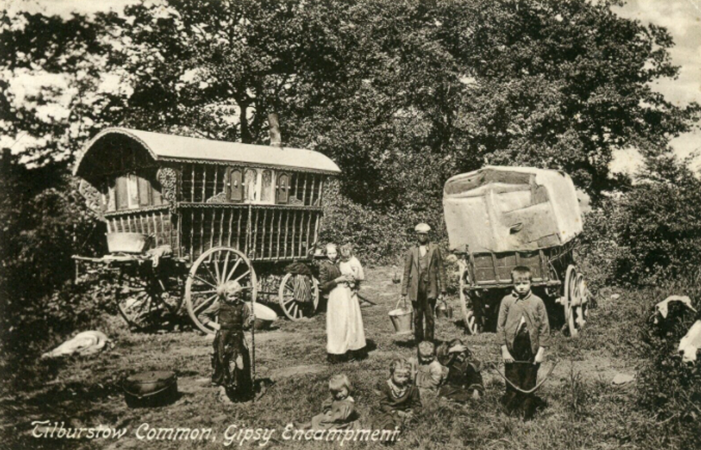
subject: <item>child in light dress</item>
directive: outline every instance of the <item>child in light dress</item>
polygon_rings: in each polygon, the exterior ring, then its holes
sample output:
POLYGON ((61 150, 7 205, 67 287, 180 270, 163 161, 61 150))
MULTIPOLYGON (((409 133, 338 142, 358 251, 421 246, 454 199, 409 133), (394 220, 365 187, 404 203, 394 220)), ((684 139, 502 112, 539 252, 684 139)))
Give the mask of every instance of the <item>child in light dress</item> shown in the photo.
POLYGON ((353 295, 357 297, 360 285, 361 282, 365 280, 364 270, 360 262, 353 254, 352 248, 351 244, 345 244, 340 247, 341 260, 339 267, 343 275, 351 275, 355 281, 348 282, 348 286, 353 291, 353 295))
POLYGON ((310 424, 303 426, 305 428, 310 428, 314 430, 354 430, 359 429, 359 416, 355 407, 355 401, 351 395, 352 391, 352 387, 349 378, 344 374, 339 374, 331 377, 329 381, 329 386, 330 396, 322 405, 322 413, 313 417, 310 424))

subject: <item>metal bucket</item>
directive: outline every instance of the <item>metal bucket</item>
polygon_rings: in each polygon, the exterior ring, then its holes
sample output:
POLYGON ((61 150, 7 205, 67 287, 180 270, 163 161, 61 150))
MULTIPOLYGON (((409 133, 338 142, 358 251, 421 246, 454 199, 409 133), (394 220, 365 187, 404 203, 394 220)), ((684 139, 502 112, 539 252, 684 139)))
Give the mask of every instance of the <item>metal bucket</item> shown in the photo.
POLYGON ((120 252, 127 253, 141 253, 146 249, 148 242, 148 236, 142 233, 118 232, 113 233, 107 233, 107 237, 108 251, 111 253, 116 253, 120 252))
POLYGON ((400 298, 395 307, 395 309, 389 312, 389 316, 395 330, 396 334, 402 335, 411 333, 413 328, 413 310, 408 307, 405 300, 400 298), (400 306, 403 300, 404 300, 404 305, 400 306))
POLYGON ((389 314, 390 318, 395 330, 396 334, 408 334, 412 332, 413 316, 413 311, 400 308, 390 311, 389 314))
POLYGON ((437 304, 435 310, 436 318, 441 319, 447 318, 452 320, 453 316, 453 308, 444 300, 443 300, 437 304))

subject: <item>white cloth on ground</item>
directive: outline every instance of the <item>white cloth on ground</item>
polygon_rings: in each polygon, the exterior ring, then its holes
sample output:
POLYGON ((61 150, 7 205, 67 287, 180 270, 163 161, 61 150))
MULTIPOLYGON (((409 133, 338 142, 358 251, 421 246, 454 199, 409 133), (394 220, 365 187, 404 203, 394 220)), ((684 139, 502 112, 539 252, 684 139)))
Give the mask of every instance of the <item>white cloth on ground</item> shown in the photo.
POLYGON ((71 339, 65 342, 49 352, 43 354, 40 358, 52 358, 69 355, 76 353, 83 355, 90 355, 100 352, 110 341, 106 335, 99 331, 92 330, 79 333, 71 339))

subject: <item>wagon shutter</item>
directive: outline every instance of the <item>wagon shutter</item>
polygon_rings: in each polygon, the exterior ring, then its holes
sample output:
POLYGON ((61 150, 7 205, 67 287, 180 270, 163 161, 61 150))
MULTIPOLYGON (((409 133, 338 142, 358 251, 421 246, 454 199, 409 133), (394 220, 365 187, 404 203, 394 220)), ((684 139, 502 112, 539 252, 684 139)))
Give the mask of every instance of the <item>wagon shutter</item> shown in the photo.
POLYGON ((281 204, 287 204, 289 196, 289 175, 285 173, 281 173, 278 178, 277 187, 276 191, 277 195, 276 203, 281 204))
POLYGON ((116 190, 115 188, 117 210, 124 210, 128 209, 128 201, 127 180, 125 176, 121 176, 116 179, 116 190))
POLYGON ((149 181, 145 178, 139 175, 138 180, 139 206, 149 206, 152 204, 151 197, 151 187, 149 181))
POLYGON ((229 180, 227 187, 228 193, 228 197, 230 201, 240 202, 243 201, 243 194, 242 171, 239 169, 230 169, 229 180))

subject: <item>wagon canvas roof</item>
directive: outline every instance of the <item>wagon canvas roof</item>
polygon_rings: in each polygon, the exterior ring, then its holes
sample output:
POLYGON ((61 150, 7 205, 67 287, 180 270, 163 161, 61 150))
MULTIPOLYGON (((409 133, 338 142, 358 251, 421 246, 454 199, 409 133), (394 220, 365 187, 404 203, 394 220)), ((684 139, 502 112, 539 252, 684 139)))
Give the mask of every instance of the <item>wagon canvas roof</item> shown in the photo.
POLYGON ((85 169, 84 165, 99 164, 99 160, 91 161, 90 155, 97 150, 113 136, 126 137, 143 147, 155 161, 194 161, 222 163, 228 162, 246 165, 305 170, 330 174, 340 174, 338 166, 328 157, 318 152, 302 149, 261 145, 256 145, 194 138, 123 128, 106 128, 88 142, 76 164, 74 174, 80 176, 85 169))
POLYGON ((562 245, 571 240, 582 231, 581 213, 573 182, 568 175, 560 171, 521 167, 487 166, 479 170, 451 177, 446 183, 444 190, 444 209, 451 250, 464 251, 466 244, 471 252, 495 252, 528 251, 562 245))

